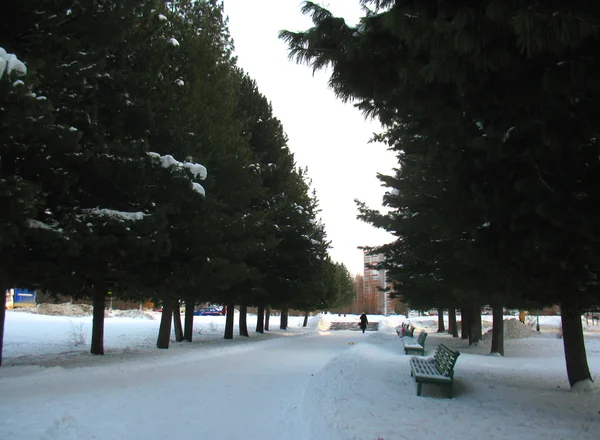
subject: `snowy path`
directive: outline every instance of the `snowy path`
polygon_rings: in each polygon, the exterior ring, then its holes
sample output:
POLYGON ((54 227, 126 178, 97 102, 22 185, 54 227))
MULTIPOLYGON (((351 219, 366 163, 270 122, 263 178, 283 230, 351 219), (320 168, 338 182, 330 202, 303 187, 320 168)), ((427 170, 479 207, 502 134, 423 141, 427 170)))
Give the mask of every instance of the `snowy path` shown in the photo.
POLYGON ((252 349, 210 357, 190 351, 181 356, 121 363, 117 365, 71 369, 56 368, 14 379, 6 377, 0 380, 0 439, 135 439, 206 438, 211 440, 284 438, 288 440, 301 440, 310 436, 303 409, 304 393, 312 375, 322 368, 334 357, 349 348, 348 342, 359 340, 358 332, 287 337, 257 343, 252 349))

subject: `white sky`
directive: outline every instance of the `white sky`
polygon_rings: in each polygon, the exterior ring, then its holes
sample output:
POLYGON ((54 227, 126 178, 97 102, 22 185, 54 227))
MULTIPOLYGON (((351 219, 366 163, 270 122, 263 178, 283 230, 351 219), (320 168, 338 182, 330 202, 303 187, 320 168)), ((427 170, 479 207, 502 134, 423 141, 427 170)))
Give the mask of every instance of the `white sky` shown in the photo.
MULTIPOLYGON (((309 66, 296 64, 288 59, 287 45, 277 38, 281 29, 296 31, 308 29, 313 23, 300 12, 302 2, 297 0, 225 0, 225 12, 230 17, 229 28, 235 44, 238 63, 258 84, 260 90, 272 103, 275 116, 280 119, 289 138, 289 145, 299 166, 307 166, 322 209, 321 216, 333 248, 329 250, 333 260, 344 263, 353 274, 363 272, 363 258, 358 246, 383 244, 394 239, 391 235, 357 220, 354 199, 359 199, 374 208, 380 208, 384 191, 376 177, 377 172, 389 174, 396 163, 395 156, 380 144, 367 144, 373 133, 381 130, 377 122, 365 120, 361 113, 349 104, 343 104, 327 86, 328 73, 318 72, 314 77, 309 66)), ((362 14, 357 0, 331 0, 325 4, 335 15, 344 17, 353 25, 362 14)))

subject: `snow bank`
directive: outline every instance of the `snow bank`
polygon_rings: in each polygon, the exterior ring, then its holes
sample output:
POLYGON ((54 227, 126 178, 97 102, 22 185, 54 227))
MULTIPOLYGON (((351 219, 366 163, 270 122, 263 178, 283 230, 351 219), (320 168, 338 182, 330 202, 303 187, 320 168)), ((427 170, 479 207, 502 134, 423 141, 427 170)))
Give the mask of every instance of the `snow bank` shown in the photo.
MULTIPOLYGON (((518 319, 512 319, 504 320, 504 339, 521 339, 531 337, 537 334, 531 328, 517 320, 518 319)), ((482 337, 482 340, 487 341, 492 339, 492 330, 488 330, 482 337)))
POLYGON ((391 316, 385 317, 380 320, 378 329, 380 332, 391 333, 396 333, 396 328, 406 321, 409 321, 403 317, 405 316, 401 316, 395 315, 397 316, 391 316))
POLYGON ((73 304, 69 302, 68 303, 58 304, 42 304, 38 305, 36 309, 31 309, 32 312, 44 315, 61 316, 87 316, 91 315, 93 309, 91 305, 79 304, 73 304))
POLYGON ((311 318, 310 318, 307 324, 308 327, 317 329, 320 331, 328 331, 331 326, 331 320, 329 315, 320 314, 311 318))
POLYGON ((117 318, 127 317, 130 318, 140 318, 153 320, 156 318, 151 314, 138 309, 131 309, 129 310, 110 310, 107 312, 107 316, 117 318))

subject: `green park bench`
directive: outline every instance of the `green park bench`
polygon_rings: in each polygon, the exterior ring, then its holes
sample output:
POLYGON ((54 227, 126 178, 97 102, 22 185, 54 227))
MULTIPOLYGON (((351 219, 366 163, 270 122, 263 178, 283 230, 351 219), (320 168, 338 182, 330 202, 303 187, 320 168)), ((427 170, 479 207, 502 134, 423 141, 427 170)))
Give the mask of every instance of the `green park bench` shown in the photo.
POLYGON ((418 385, 417 390, 417 396, 421 396, 422 387, 423 383, 431 383, 449 387, 449 397, 452 398, 452 390, 454 375, 454 366, 460 354, 458 351, 453 350, 442 344, 438 344, 434 356, 430 358, 426 358, 414 356, 410 358, 411 375, 415 380, 418 385))
POLYGON ((424 355, 425 345, 425 341, 427 337, 427 333, 425 331, 421 331, 421 332, 416 340, 410 337, 406 337, 401 338, 404 348, 405 354, 409 355, 408 354, 413 352, 419 354, 424 355))

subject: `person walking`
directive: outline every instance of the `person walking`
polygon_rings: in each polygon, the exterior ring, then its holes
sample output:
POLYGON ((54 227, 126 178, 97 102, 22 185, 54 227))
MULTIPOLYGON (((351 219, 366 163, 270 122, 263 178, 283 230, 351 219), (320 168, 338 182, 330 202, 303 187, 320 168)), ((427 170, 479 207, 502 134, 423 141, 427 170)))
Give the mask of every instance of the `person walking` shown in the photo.
POLYGON ((359 325, 362 330, 362 331, 364 334, 367 327, 368 321, 367 317, 365 313, 363 313, 360 317, 360 323, 359 325))

